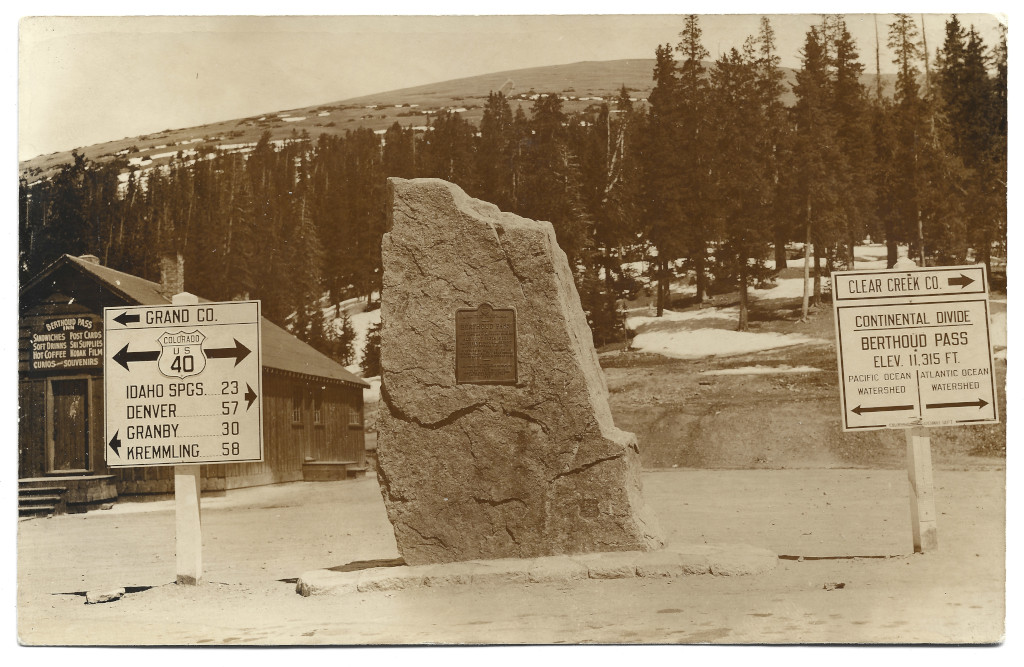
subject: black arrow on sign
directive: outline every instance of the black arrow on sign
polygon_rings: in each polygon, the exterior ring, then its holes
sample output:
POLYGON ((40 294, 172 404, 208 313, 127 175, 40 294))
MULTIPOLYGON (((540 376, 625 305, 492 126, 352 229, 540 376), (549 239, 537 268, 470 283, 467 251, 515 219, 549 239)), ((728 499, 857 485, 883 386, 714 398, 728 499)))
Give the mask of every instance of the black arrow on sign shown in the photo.
POLYGON ((959 285, 962 289, 968 285, 973 283, 975 280, 961 273, 959 277, 951 278, 947 279, 949 285, 959 285))
POLYGON ((221 348, 206 350, 205 353, 208 358, 227 358, 234 357, 236 367, 251 351, 234 338, 235 347, 231 348, 221 348))
POLYGON ((154 361, 158 359, 160 355, 160 351, 128 352, 129 343, 124 346, 119 352, 114 355, 113 360, 130 372, 129 362, 154 361))
POLYGON ((984 400, 980 398, 975 401, 928 404, 926 407, 930 409, 935 408, 968 407, 977 407, 980 409, 989 404, 984 400))
POLYGON ((115 435, 109 443, 109 445, 114 452, 119 458, 119 449, 122 444, 118 437, 119 432, 115 432, 115 435))
POLYGON ((245 395, 244 394, 244 399, 248 402, 247 406, 247 410, 249 409, 257 397, 256 393, 247 382, 247 391, 245 395))
POLYGON ((136 323, 140 321, 140 315, 136 314, 130 315, 123 311, 121 314, 113 318, 115 321, 125 326, 129 323, 136 323))
POLYGON ((890 411, 911 410, 915 407, 912 405, 885 406, 873 407, 863 407, 859 405, 851 411, 859 415, 864 413, 890 411))

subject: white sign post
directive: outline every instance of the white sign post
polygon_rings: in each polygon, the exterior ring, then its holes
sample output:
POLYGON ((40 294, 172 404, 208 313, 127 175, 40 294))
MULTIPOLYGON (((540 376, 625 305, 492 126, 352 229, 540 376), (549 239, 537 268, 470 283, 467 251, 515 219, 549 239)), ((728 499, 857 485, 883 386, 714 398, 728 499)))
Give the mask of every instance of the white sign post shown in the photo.
POLYGON ((994 368, 989 327, 988 283, 984 265, 971 266, 833 272, 832 279, 843 431, 906 429, 912 518, 915 552, 937 549, 930 446, 926 427, 998 423, 994 368))
POLYGON ((109 467, 174 465, 176 510, 177 583, 198 584, 202 577, 199 464, 262 461, 262 372, 260 334, 260 305, 258 301, 199 303, 195 296, 186 293, 175 295, 170 305, 104 308, 104 387, 106 462, 109 467))

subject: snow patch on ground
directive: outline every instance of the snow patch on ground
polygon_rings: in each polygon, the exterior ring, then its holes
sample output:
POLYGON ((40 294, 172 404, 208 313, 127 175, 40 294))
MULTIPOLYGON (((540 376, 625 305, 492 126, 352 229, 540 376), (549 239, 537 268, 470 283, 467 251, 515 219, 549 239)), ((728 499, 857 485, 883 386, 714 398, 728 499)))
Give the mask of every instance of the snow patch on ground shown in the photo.
MULTIPOLYGON (((803 267, 803 258, 789 259, 787 261, 787 268, 790 269, 803 267)), ((776 263, 774 259, 766 259, 764 263, 767 269, 776 270, 776 263)), ((823 269, 826 265, 826 259, 821 257, 820 265, 823 269)), ((813 268, 813 256, 810 261, 813 268)))
POLYGON ((670 293, 674 295, 679 295, 696 296, 697 288, 695 284, 688 284, 682 285, 675 283, 670 286, 670 293))
POLYGON ((755 289, 751 290, 751 295, 756 298, 766 300, 802 297, 803 293, 803 278, 789 278, 787 279, 777 279, 775 287, 764 289, 755 289))
MULTIPOLYGON (((366 302, 364 297, 356 297, 341 302, 337 308, 332 302, 322 308, 323 319, 340 334, 344 315, 347 314, 354 332, 353 351, 353 362, 345 368, 353 373, 361 376, 361 363, 367 335, 371 327, 380 322, 380 309, 376 308, 370 311, 366 311, 366 302)), ((379 302, 379 294, 375 292, 372 297, 374 301, 379 302)), ((329 302, 325 296, 321 301, 322 305, 329 302)))
MULTIPOLYGON (((854 247, 855 269, 885 269, 887 262, 887 247, 883 244, 867 244, 854 247)), ((802 256, 794 257, 790 254, 791 258, 787 260, 787 269, 802 269, 804 260, 802 256)), ((768 259, 764 262, 767 268, 774 270, 776 266, 774 259, 768 259)), ((803 244, 794 244, 790 249, 801 250, 803 244)), ((821 267, 825 267, 826 259, 821 257, 821 267)), ((904 250, 908 246, 901 246, 904 250)), ((813 258, 810 259, 813 267, 813 258)))
POLYGON ((380 399, 380 395, 381 379, 379 375, 371 378, 363 378, 372 385, 364 391, 364 404, 377 403, 380 399))
POLYGON ((650 263, 646 261, 625 262, 621 266, 623 270, 629 270, 634 276, 643 276, 647 274, 649 269, 650 263))
POLYGON ((642 352, 655 353, 674 358, 691 359, 719 355, 746 354, 771 349, 807 344, 827 344, 827 341, 798 334, 740 332, 714 328, 704 328, 693 330, 662 330, 639 334, 632 340, 632 348, 642 352))
MULTIPOLYGON (((629 316, 626 321, 626 327, 631 330, 638 331, 644 326, 658 325, 668 322, 688 322, 713 319, 721 319, 736 320, 739 315, 739 308, 729 307, 731 308, 707 308, 680 312, 667 310, 663 311, 663 316, 659 318, 655 316, 643 315, 629 316)), ((649 308, 645 307, 638 310, 649 312, 649 308)))

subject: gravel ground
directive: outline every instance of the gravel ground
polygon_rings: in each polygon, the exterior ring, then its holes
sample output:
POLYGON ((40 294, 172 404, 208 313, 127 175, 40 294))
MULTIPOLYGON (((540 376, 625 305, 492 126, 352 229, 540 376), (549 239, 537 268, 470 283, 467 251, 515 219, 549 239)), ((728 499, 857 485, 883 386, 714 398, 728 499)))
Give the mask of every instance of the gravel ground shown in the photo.
POLYGON ((173 503, 119 503, 112 510, 23 521, 18 524, 18 638, 25 645, 293 645, 646 643, 998 643, 1004 634, 1005 473, 1001 470, 935 471, 939 551, 913 556, 905 471, 863 469, 747 470, 732 471, 679 469, 644 473, 645 493, 671 543, 743 543, 772 550, 782 559, 771 574, 736 577, 693 576, 671 579, 582 580, 534 584, 453 585, 406 590, 300 597, 293 580, 305 571, 399 557, 375 479, 325 483, 298 483, 234 491, 203 502, 204 583, 196 588, 175 585, 173 503), (115 602, 86 605, 84 592, 127 586, 128 594, 115 602))

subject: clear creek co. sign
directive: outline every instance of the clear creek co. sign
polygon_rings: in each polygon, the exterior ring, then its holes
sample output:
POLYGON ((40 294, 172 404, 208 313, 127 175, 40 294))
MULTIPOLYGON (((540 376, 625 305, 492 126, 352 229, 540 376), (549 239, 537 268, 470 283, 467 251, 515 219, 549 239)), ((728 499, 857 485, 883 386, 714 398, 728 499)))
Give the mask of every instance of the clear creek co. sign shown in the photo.
POLYGON ((993 423, 998 421, 989 324, 989 306, 984 265, 934 268, 833 272, 832 280, 844 431, 923 426, 993 423))
POLYGON ((197 464, 263 460, 261 386, 260 305, 258 301, 231 302, 111 308, 104 308, 104 369, 106 460, 109 467, 197 464))

